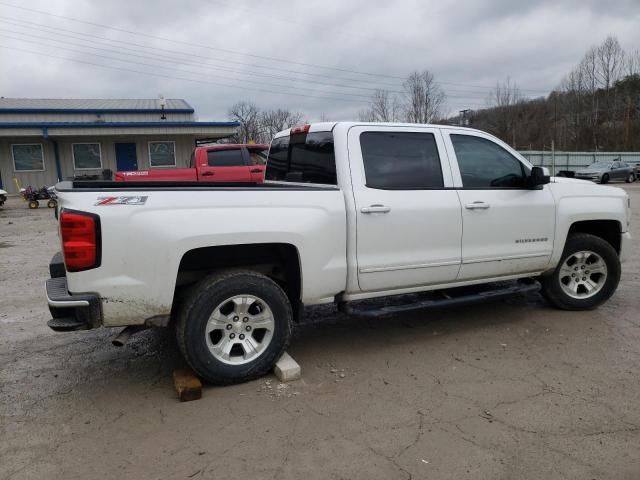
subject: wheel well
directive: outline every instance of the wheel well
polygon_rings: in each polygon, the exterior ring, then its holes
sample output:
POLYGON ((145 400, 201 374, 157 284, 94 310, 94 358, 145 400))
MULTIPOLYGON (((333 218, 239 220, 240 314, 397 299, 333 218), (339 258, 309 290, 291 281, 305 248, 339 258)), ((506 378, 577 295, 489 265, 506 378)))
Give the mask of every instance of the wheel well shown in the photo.
POLYGON ((261 273, 273 280, 281 286, 289 298, 295 315, 301 308, 301 278, 299 254, 296 247, 290 244, 276 243, 267 243, 263 244, 248 244, 213 246, 194 249, 187 252, 182 257, 177 276, 174 308, 181 297, 181 293, 188 287, 214 272, 222 270, 237 269, 246 269, 261 273))
POLYGON ((572 224, 569 231, 569 235, 573 233, 587 233, 601 238, 608 242, 615 249, 617 253, 620 253, 621 241, 621 227, 619 222, 614 220, 591 220, 587 221, 582 221, 572 224))

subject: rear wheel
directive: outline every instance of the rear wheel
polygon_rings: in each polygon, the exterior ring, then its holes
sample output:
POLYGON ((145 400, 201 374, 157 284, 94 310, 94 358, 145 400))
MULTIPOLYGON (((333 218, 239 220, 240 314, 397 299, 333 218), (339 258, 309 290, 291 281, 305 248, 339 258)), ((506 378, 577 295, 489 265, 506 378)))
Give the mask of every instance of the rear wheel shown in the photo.
POLYGON ((609 176, 608 174, 604 174, 601 178, 601 183, 603 184, 607 184, 609 181, 609 176))
POLYGON ((561 260, 553 273, 542 278, 543 295, 556 307, 568 310, 583 310, 595 308, 610 298, 617 288, 620 277, 620 263, 617 253, 609 243, 597 236, 580 233, 570 235, 567 241, 561 260))
POLYGON ((635 181, 635 175, 632 173, 630 173, 626 180, 627 183, 631 183, 635 181))
POLYGON ((31 200, 30 202, 29 200, 28 207, 30 209, 37 209, 39 206, 39 202, 36 200, 31 200))
POLYGON ((214 274, 195 285, 182 308, 175 328, 179 347, 186 360, 196 373, 209 383, 224 384, 243 382, 263 375, 270 371, 289 343, 292 329, 292 309, 286 294, 274 281, 263 275, 248 271, 214 274))

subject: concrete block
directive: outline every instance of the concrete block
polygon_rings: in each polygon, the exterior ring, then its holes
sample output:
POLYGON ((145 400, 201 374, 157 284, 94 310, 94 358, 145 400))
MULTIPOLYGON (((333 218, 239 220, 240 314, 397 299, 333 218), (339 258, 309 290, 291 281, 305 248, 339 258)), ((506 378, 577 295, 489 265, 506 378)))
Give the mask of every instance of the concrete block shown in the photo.
POLYGON ((285 352, 281 357, 276 364, 274 368, 274 372, 278 379, 282 382, 286 382, 296 380, 301 378, 301 368, 299 364, 289 355, 285 352))
POLYGON ((190 370, 182 369, 184 370, 174 370, 173 375, 174 383, 176 391, 180 400, 184 402, 200 399, 202 395, 202 384, 199 378, 190 370))

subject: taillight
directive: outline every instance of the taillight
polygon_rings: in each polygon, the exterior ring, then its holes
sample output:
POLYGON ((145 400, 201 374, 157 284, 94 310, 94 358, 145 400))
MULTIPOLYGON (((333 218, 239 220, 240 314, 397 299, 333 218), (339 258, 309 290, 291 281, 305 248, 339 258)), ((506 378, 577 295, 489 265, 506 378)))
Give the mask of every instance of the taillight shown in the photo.
POLYGON ((100 265, 100 223, 98 215, 82 212, 71 211, 63 209, 60 214, 60 230, 63 250, 64 262, 67 270, 71 272, 76 272, 95 268, 100 265))

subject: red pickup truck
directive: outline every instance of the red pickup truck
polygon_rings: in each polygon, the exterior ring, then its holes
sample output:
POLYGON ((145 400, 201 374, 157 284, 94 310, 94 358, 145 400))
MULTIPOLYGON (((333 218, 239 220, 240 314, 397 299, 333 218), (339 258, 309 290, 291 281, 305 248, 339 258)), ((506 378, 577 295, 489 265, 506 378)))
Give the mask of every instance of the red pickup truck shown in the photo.
POLYGON ((247 182, 262 183, 264 179, 264 173, 269 145, 263 144, 217 144, 196 147, 192 153, 189 168, 159 168, 150 170, 132 171, 120 171, 115 174, 115 181, 173 181, 196 182, 247 182))

